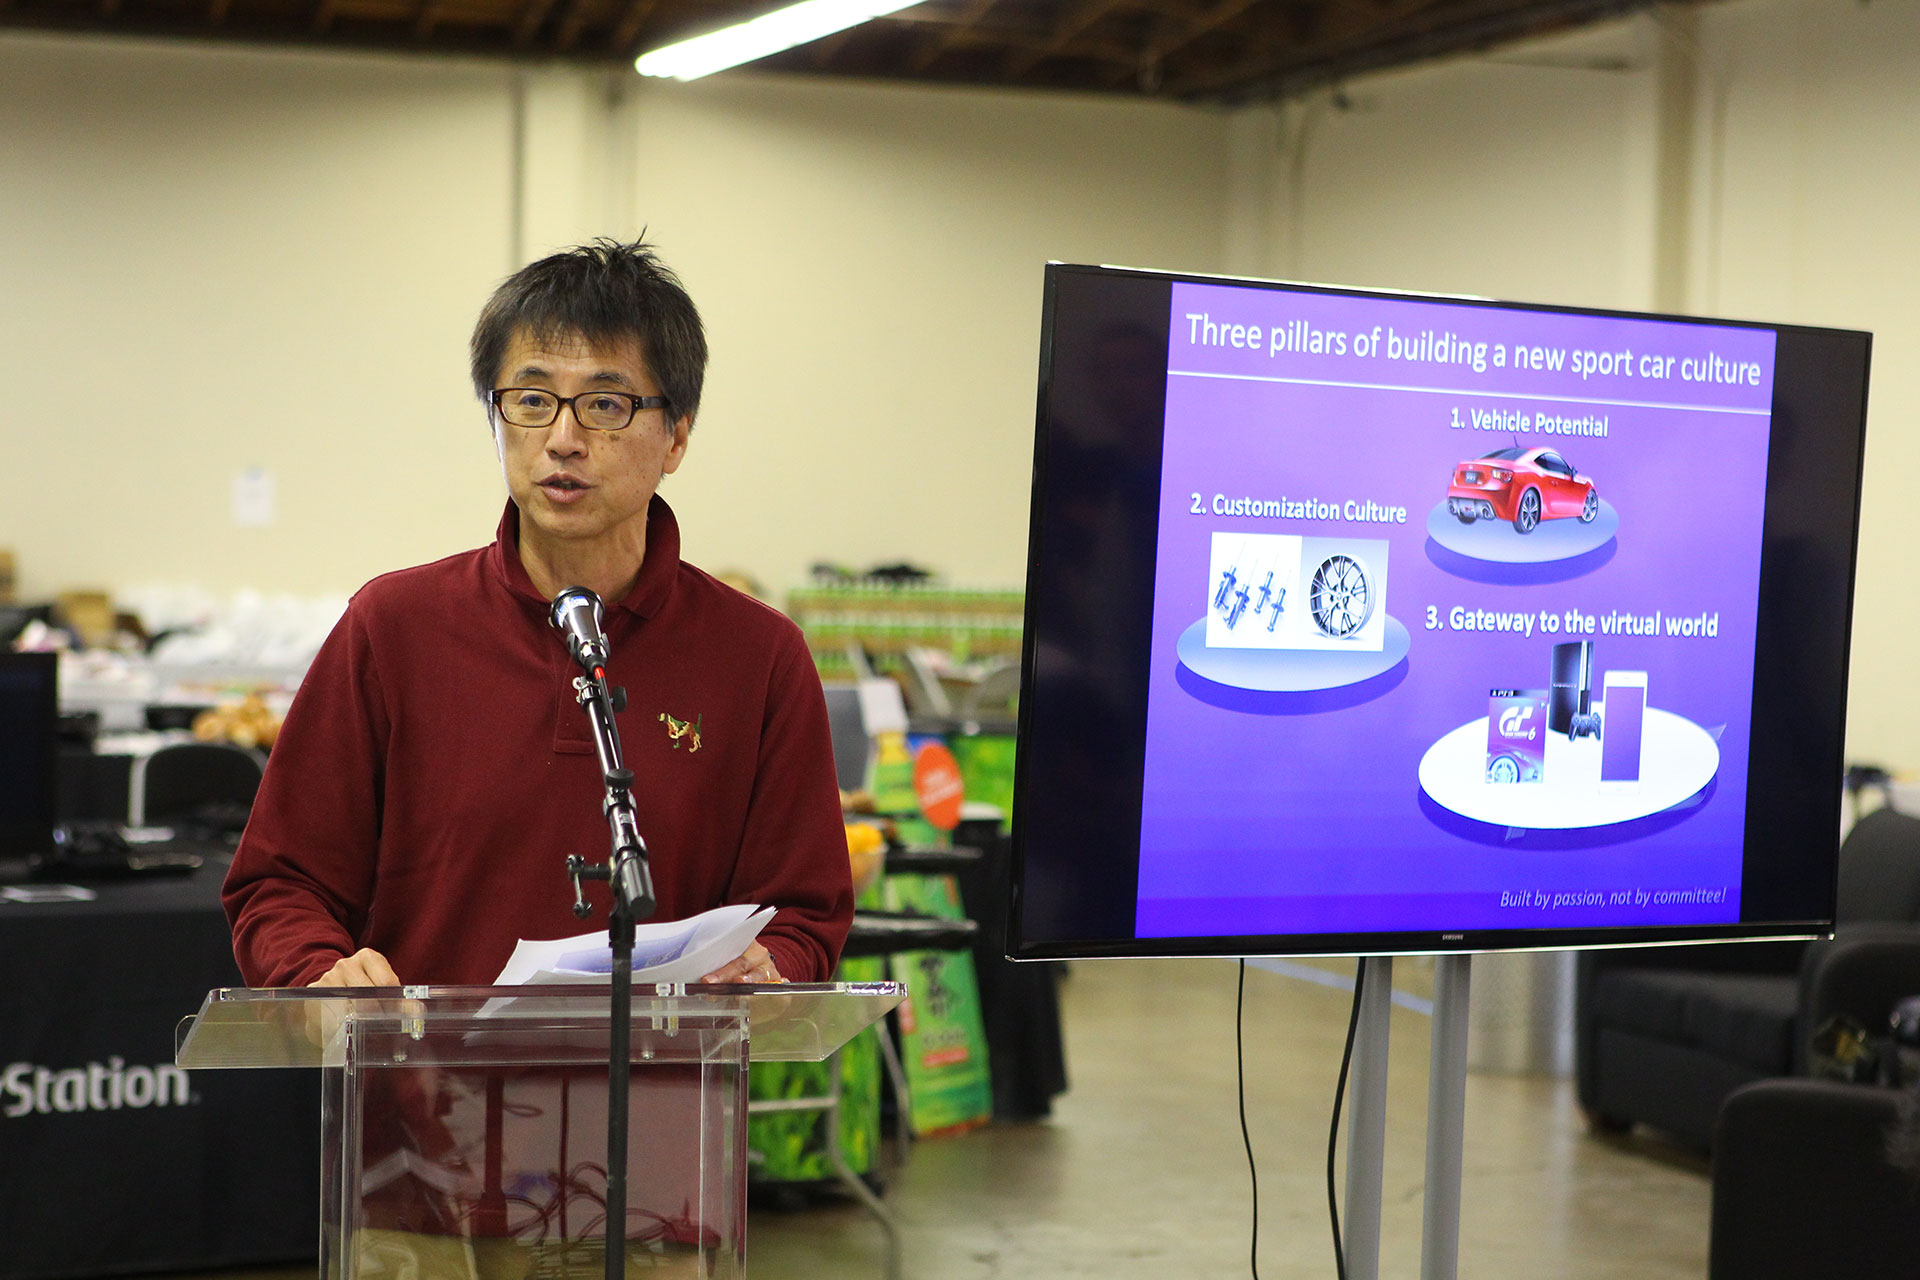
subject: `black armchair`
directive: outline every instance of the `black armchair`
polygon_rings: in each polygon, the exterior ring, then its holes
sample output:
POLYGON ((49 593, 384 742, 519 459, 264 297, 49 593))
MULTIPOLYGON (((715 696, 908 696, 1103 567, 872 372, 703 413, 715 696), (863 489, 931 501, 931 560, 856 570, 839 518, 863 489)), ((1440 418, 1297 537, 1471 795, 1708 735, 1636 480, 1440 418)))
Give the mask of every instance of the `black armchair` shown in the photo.
POLYGON ((1901 1093, 1891 1089, 1806 1079, 1779 1079, 1755 1083, 1733 1092, 1721 1110, 1715 1136, 1709 1280, 1826 1280, 1830 1277, 1911 1275, 1920 1263, 1920 1181, 1888 1160, 1887 1139, 1898 1115, 1901 1093))
POLYGON ((1575 1032, 1577 1089, 1580 1103, 1597 1127, 1618 1129, 1645 1123, 1698 1150, 1710 1147, 1719 1108, 1736 1089, 1761 1079, 1806 1074, 1809 1037, 1829 1018, 1843 1012, 1871 1028, 1884 1027, 1895 1001, 1920 992, 1920 819, 1882 808, 1857 822, 1841 850, 1836 937, 1812 943, 1751 943, 1582 953, 1578 965, 1575 1032))
POLYGON ((130 820, 136 824, 169 824, 211 816, 220 817, 236 836, 254 799, 263 776, 265 759, 254 750, 217 742, 194 742, 166 746, 135 762, 131 781, 130 820))

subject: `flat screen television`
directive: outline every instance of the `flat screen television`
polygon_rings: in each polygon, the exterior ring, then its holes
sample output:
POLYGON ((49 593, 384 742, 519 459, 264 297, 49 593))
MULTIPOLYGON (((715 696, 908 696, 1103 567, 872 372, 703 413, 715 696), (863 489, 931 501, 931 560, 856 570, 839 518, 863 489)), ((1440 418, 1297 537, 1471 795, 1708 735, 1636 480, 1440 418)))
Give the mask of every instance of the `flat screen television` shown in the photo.
POLYGON ((1437 952, 1819 935, 1833 923, 1849 642, 1870 344, 1866 333, 1057 264, 1046 270, 1015 798, 1009 952, 1016 957, 1437 952))

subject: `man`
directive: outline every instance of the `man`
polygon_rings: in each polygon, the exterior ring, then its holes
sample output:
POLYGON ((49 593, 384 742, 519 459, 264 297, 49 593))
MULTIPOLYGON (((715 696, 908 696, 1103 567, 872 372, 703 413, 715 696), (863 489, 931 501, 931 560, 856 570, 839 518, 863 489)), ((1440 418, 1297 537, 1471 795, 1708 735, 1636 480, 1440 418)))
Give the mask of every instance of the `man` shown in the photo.
MULTIPOLYGON (((547 619, 551 598, 566 586, 588 586, 604 600, 610 681, 628 690, 618 725, 662 920, 742 901, 779 907, 760 939, 705 981, 819 981, 829 977, 852 915, 850 881, 822 693, 805 644, 790 621, 681 561, 677 523, 656 489, 685 459, 708 357, 701 319, 679 282, 646 245, 599 242, 537 261, 503 282, 484 309, 471 340, 472 378, 487 411, 510 499, 491 546, 375 579, 359 592, 316 658, 288 714, 223 893, 242 973, 250 985, 384 986, 491 982, 520 938, 564 937, 591 928, 574 917, 565 856, 605 859, 610 845, 589 722, 572 694, 573 663, 547 619)), ((604 922, 608 890, 595 883, 588 896, 604 922)))

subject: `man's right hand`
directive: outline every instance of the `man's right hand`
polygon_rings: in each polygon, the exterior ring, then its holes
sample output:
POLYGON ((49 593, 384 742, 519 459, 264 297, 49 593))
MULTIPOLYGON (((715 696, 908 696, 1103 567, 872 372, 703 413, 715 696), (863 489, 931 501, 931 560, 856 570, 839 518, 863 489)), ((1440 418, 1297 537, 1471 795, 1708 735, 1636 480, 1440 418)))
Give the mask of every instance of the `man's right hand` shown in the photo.
POLYGON ((308 985, 315 987, 399 987, 402 983, 382 954, 370 948, 362 949, 335 962, 328 972, 308 985))

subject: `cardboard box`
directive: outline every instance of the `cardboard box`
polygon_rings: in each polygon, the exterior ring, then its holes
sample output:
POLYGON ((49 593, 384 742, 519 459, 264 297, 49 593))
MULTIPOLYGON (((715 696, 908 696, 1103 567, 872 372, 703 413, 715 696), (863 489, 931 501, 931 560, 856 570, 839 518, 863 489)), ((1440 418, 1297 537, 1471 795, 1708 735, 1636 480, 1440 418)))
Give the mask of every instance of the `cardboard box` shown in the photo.
POLYGON ((114 611, 110 596, 107 592, 98 590, 70 590, 59 593, 57 600, 58 611, 61 617, 74 628, 89 647, 103 646, 111 639, 114 629, 114 611))

